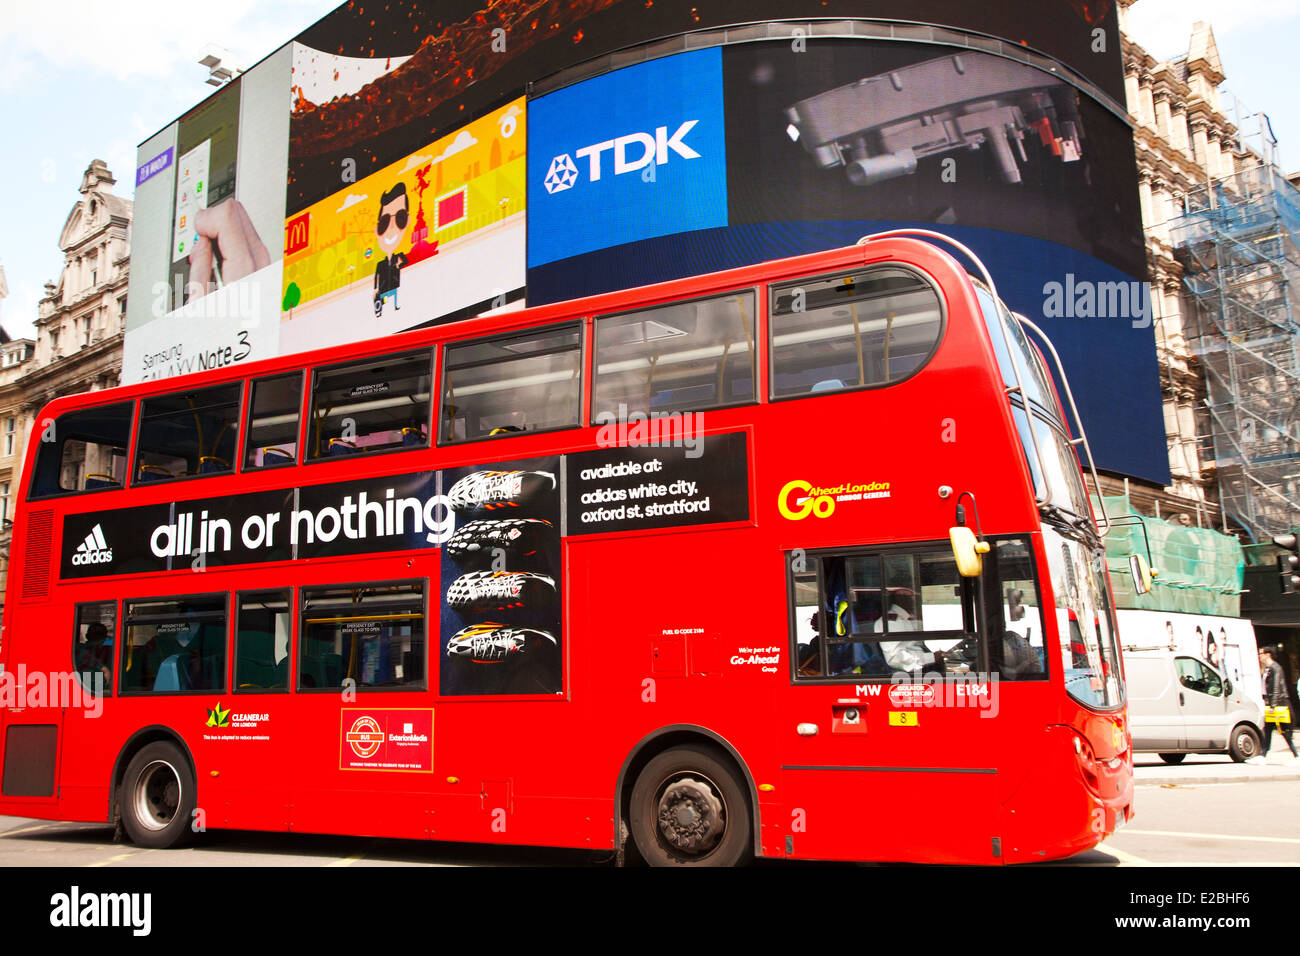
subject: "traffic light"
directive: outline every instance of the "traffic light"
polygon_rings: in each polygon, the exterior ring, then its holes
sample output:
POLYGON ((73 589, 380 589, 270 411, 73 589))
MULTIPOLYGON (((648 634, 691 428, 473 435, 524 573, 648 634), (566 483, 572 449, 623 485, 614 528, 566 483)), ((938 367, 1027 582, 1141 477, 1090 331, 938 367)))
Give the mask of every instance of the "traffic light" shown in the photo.
POLYGON ((1295 593, 1300 592, 1300 551, 1295 533, 1273 536, 1273 543, 1287 552, 1278 556, 1277 560, 1281 589, 1283 593, 1295 593))

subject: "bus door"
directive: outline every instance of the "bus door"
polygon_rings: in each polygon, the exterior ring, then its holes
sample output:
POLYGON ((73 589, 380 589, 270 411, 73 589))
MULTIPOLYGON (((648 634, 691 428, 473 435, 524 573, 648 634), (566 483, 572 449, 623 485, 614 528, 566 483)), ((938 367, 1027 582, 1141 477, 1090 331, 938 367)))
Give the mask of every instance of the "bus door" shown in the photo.
POLYGON ((999 679, 989 680, 990 663, 999 677, 1011 666, 1028 673, 1043 673, 1041 630, 1026 538, 998 541, 981 579, 961 579, 948 543, 791 553, 789 575, 796 672, 788 699, 782 779, 789 817, 786 852, 799 857, 887 859, 911 857, 921 848, 936 859, 997 859, 1000 852, 998 794, 1002 760, 999 679), (845 802, 859 806, 854 838, 818 825, 818 820, 845 819, 845 802), (985 633, 1006 635, 993 652, 985 633))

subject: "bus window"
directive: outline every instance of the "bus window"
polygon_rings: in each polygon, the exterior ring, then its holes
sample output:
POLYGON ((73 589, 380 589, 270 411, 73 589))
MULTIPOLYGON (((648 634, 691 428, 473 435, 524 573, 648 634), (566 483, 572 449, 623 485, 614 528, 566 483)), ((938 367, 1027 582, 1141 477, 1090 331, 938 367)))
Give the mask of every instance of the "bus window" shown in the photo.
POLYGON ((39 423, 43 429, 33 473, 32 498, 88 490, 103 490, 122 487, 126 476, 126 461, 134 403, 124 402, 63 415, 53 422, 39 423))
POLYGON ((245 441, 244 462, 245 470, 279 466, 296 463, 297 456, 302 378, 301 373, 254 380, 252 386, 249 422, 245 441))
POLYGON ((853 274, 803 280, 771 288, 772 396, 778 398, 839 391, 898 382, 919 369, 938 345, 944 314, 937 292, 921 275, 899 268, 876 268, 853 274))
POLYGON ((425 676, 426 643, 424 582, 303 588, 300 635, 299 689, 338 689, 347 685, 361 688, 397 687, 422 690, 426 685, 425 676))
POLYGON ((993 539, 991 552, 985 556, 982 580, 988 634, 1001 637, 990 642, 990 669, 998 672, 1002 680, 1045 680, 1047 676, 1047 658, 1043 635, 1043 624, 1034 569, 1034 555, 1027 538, 993 539))
POLYGON ((73 650, 74 668, 83 687, 97 696, 106 696, 111 694, 113 672, 116 628, 116 602, 100 602, 76 606, 76 631, 73 650))
POLYGON ((288 684, 290 633, 290 592, 285 590, 243 593, 238 596, 235 659, 235 692, 275 690, 287 690, 288 684))
POLYGON ((446 346, 440 442, 445 443, 578 426, 581 415, 581 335, 577 323, 446 346))
POLYGON ((224 689, 226 629, 226 595, 204 595, 124 601, 124 646, 120 689, 123 694, 196 691, 219 691, 224 689))
POLYGON ((309 460, 428 447, 432 357, 431 349, 417 352, 387 356, 317 370, 312 388, 309 460))
POLYGON ((972 586, 959 576, 950 549, 928 548, 923 550, 833 554, 808 557, 808 573, 794 573, 792 587, 798 678, 830 676, 885 679, 899 672, 908 674, 963 672, 971 669, 952 656, 964 647, 979 652, 974 627, 974 604, 968 591, 972 586))
POLYGON ((602 317, 595 319, 595 373, 593 389, 593 422, 600 425, 606 420, 625 420, 629 411, 651 415, 755 402, 754 292, 742 291, 715 298, 658 306, 651 309, 602 317))
POLYGON ((172 480, 189 476, 231 473, 235 454, 240 413, 241 384, 233 383, 205 389, 171 394, 143 399, 135 460, 135 484, 172 480))
MULTIPOLYGON (((822 623, 819 611, 817 575, 812 571, 799 572, 796 567, 793 579, 792 605, 794 612, 795 643, 797 651, 795 658, 797 672, 800 677, 817 677, 823 674, 823 664, 821 651, 823 644, 820 638, 822 623)), ((806 568, 810 564, 805 560, 800 562, 806 568)))

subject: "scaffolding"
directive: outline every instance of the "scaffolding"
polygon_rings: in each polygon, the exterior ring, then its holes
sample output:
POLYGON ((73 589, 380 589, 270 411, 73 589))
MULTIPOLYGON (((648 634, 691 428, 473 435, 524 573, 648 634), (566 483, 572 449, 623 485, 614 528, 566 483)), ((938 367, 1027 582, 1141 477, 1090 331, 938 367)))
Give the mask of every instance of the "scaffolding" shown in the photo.
MULTIPOLYGON (((1237 538, 1207 528, 1193 527, 1137 514, 1127 494, 1103 498, 1105 511, 1116 522, 1105 539, 1106 559, 1116 607, 1123 609, 1144 609, 1235 617, 1239 616, 1245 563, 1242 545, 1237 538), (1157 572, 1149 593, 1137 594, 1129 567, 1129 555, 1142 555, 1157 572)), ((1097 499, 1093 498, 1094 509, 1098 510, 1097 499)))
POLYGON ((1300 524, 1300 366, 1297 335, 1300 303, 1300 195, 1271 164, 1263 163, 1197 188, 1187 196, 1184 214, 1169 224, 1176 255, 1185 268, 1184 283, 1196 308, 1187 341, 1205 370, 1210 428, 1202 459, 1213 462, 1225 517, 1238 523, 1252 541, 1265 541, 1300 524))

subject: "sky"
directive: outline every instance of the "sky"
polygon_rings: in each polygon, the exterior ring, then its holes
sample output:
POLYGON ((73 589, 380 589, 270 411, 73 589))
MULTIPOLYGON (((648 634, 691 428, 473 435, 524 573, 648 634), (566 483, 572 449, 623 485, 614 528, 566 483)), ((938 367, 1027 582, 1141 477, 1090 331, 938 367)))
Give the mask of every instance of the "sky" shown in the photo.
MULTIPOLYGON (((13 336, 30 336, 44 282, 57 279, 64 260, 57 244, 63 224, 77 200, 82 174, 93 158, 105 159, 117 179, 115 194, 132 198, 137 145, 211 93, 206 71, 196 60, 209 42, 232 51, 239 66, 250 67, 337 6, 339 0, 227 0, 208 6, 165 0, 0 0, 0 191, 0 258, 10 294, 0 304, 0 322, 13 336)), ((1265 111, 1280 145, 1279 163, 1287 172, 1300 168, 1300 106, 1290 68, 1300 30, 1300 0, 1140 0, 1130 11, 1131 35, 1160 60, 1185 52, 1193 21, 1210 21, 1228 80, 1223 85, 1241 100, 1244 114, 1265 111)))

